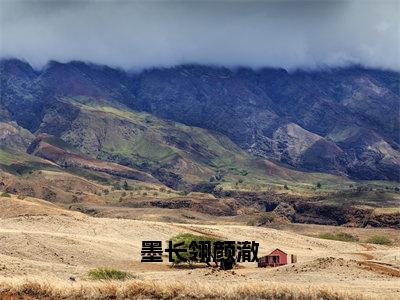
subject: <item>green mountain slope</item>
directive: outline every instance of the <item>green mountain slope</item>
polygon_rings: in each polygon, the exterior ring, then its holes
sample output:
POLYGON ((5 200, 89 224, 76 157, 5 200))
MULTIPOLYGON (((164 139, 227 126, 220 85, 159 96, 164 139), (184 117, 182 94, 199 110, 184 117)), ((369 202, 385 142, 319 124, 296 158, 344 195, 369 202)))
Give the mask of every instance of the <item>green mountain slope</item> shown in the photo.
POLYGON ((314 185, 319 181, 339 183, 349 181, 345 178, 327 174, 296 171, 264 159, 256 159, 240 148, 224 135, 199 128, 185 125, 175 122, 161 119, 147 113, 134 111, 122 105, 112 105, 104 100, 87 97, 60 97, 52 109, 47 110, 37 133, 51 133, 57 135, 64 141, 88 157, 117 163, 150 173, 168 186, 176 188, 187 188, 191 185, 210 181, 214 184, 232 185, 238 182, 243 185, 248 184, 260 185, 277 184, 284 184, 288 182, 294 182, 298 184, 310 184, 314 185), (74 113, 67 113, 68 109, 74 113), (58 112, 63 110, 64 114, 58 112))

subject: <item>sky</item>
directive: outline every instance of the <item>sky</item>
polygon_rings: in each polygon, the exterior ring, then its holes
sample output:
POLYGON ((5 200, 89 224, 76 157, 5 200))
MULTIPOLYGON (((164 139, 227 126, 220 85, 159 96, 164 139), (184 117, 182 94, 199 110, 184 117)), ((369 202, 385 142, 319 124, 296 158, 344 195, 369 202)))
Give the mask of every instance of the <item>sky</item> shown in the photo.
POLYGON ((289 70, 298 68, 311 69, 359 64, 369 67, 400 70, 400 1, 370 1, 366 0, 332 1, 251 1, 172 1, 168 0, 160 1, 88 1, 0 0, 0 56, 24 59, 37 68, 41 68, 50 60, 65 62, 72 60, 81 60, 118 67, 129 70, 192 63, 218 65, 230 67, 244 66, 253 68, 270 67, 281 67, 289 70))

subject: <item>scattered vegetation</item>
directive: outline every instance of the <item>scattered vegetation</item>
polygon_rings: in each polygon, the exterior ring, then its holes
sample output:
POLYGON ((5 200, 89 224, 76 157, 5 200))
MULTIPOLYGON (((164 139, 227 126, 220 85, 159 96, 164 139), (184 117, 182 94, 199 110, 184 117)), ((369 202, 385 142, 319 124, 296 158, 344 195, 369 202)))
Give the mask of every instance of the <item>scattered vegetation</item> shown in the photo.
POLYGON ((124 280, 132 278, 132 277, 133 276, 126 272, 110 268, 95 268, 97 269, 93 269, 88 272, 88 277, 92 280, 124 280))
POLYGON ((388 238, 386 236, 382 236, 376 235, 371 237, 365 242, 369 243, 383 245, 392 245, 392 241, 388 238))
POLYGON ((9 197, 10 199, 11 195, 9 193, 3 192, 3 194, 2 192, 0 196, 3 197, 9 197))
POLYGON ((348 233, 340 232, 336 233, 323 233, 318 236, 320 238, 324 239, 341 241, 348 242, 355 242, 359 240, 358 237, 352 235, 348 233))

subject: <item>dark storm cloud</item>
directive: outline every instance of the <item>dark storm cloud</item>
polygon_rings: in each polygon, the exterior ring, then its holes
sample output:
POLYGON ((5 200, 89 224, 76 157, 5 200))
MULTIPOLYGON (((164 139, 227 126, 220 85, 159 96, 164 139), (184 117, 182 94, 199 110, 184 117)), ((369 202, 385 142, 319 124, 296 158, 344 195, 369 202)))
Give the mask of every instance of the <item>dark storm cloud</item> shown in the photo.
POLYGON ((0 50, 3 57, 11 56, 25 59, 37 67, 41 67, 49 60, 67 61, 72 60, 83 60, 123 67, 127 69, 188 63, 214 64, 230 66, 245 66, 256 67, 269 66, 289 68, 312 68, 322 66, 341 66, 353 63, 400 70, 399 1, 228 1, 20 1, 0 0, 1 17, 0 22, 0 50))

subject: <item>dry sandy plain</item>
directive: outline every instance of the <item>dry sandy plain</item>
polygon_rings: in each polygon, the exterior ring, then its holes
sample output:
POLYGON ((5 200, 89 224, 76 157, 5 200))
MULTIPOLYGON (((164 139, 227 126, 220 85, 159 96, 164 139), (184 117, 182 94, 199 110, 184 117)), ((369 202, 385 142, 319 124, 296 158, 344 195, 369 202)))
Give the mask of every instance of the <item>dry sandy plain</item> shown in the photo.
MULTIPOLYGON (((386 246, 325 240, 296 233, 294 229, 287 230, 229 224, 218 225, 166 223, 152 221, 89 217, 80 213, 62 209, 48 202, 30 198, 21 200, 14 197, 0 199, 0 294, 3 298, 14 299, 28 295, 34 298, 124 298, 129 297, 152 298, 253 298, 301 299, 400 299, 400 245, 386 246), (204 234, 235 241, 254 240, 260 243, 259 256, 277 248, 298 256, 298 263, 275 268, 257 268, 255 263, 243 263, 232 271, 221 271, 210 268, 180 269, 172 268, 165 257, 163 263, 140 263, 141 241, 146 240, 160 240, 165 241, 178 233, 204 234), (99 267, 110 267, 126 271, 134 275, 135 279, 125 282, 92 282, 87 277, 88 270, 99 267)), ((394 237, 398 231, 384 229, 394 237)), ((370 230, 377 231, 381 229, 356 229, 360 232, 370 230)), ((312 231, 311 227, 307 227, 305 231, 312 231)))

